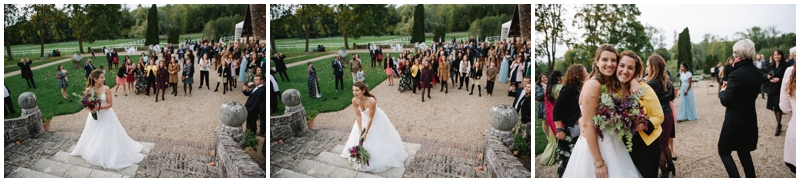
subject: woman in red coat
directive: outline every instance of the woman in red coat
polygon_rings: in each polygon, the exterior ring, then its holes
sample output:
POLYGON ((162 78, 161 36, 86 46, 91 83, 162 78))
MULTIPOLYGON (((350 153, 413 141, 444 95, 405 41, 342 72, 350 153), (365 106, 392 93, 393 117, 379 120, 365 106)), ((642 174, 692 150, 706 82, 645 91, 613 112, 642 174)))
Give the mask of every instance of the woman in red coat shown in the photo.
POLYGON ((420 85, 422 89, 422 102, 424 102, 425 92, 427 89, 428 93, 428 98, 431 99, 430 94, 430 88, 432 88, 432 84, 431 84, 433 77, 433 75, 429 64, 427 60, 423 62, 423 67, 421 73, 420 85))

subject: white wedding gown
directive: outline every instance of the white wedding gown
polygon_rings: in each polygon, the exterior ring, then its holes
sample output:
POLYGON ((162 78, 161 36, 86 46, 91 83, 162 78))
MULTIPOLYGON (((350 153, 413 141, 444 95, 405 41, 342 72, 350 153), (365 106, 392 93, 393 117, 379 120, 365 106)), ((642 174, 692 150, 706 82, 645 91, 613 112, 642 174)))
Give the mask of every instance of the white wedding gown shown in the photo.
MULTIPOLYGON (((604 139, 597 137, 599 150, 604 161, 607 166, 609 178, 641 178, 641 176, 631 159, 624 142, 617 139, 617 135, 606 130, 603 131, 604 139)), ((596 177, 593 157, 589 150, 587 141, 585 137, 581 135, 574 147, 563 175, 563 178, 594 178, 596 177)))
MULTIPOLYGON (((389 169, 393 167, 404 167, 404 162, 408 156, 402 143, 401 137, 384 112, 376 106, 376 108, 370 129, 367 134, 366 140, 363 145, 370 155, 369 166, 363 166, 353 162, 354 168, 359 171, 381 172, 389 169)), ((341 157, 350 158, 349 148, 358 145, 360 137, 360 130, 355 122, 341 155, 341 157)), ((359 108, 362 118, 362 127, 366 128, 368 120, 368 109, 363 111, 359 108)))
MULTIPOLYGON (((85 127, 75 148, 70 155, 76 156, 80 156, 88 162, 94 165, 100 166, 107 169, 119 170, 140 162, 145 156, 139 153, 142 150, 143 146, 129 137, 119 121, 112 108, 108 108, 99 111, 97 115, 99 120, 94 120, 90 113, 87 119, 85 127)), ((108 104, 105 93, 99 97, 103 105, 108 104)))

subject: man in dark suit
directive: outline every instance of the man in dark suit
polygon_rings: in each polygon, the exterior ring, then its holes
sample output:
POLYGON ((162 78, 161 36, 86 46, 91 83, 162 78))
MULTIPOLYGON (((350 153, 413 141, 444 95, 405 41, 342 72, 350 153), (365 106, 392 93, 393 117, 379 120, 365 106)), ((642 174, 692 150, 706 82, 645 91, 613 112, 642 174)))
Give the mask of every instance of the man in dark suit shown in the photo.
POLYGON ((85 66, 84 67, 85 73, 85 77, 89 78, 88 77, 92 71, 96 68, 92 63, 92 60, 90 59, 89 58, 85 66))
POLYGON ((27 58, 22 58, 18 64, 19 68, 20 66, 21 76, 26 80, 26 84, 27 82, 29 88, 31 88, 31 85, 36 90, 36 86, 33 78, 33 74, 31 68, 32 61, 31 60, 27 58))
MULTIPOLYGON (((512 105, 515 110, 519 110, 521 108, 522 98, 524 98, 525 94, 526 94, 525 89, 522 85, 521 87, 516 89, 514 95, 515 97, 513 105, 512 105)), ((527 85, 531 84, 530 79, 530 77, 525 77, 523 83, 527 85)))
POLYGON ((274 55, 271 59, 271 60, 275 62, 276 71, 277 71, 280 76, 282 81, 289 81, 290 82, 288 75, 286 72, 287 68, 285 64, 284 60, 286 56, 279 52, 275 54, 274 55), (284 79, 285 76, 285 80, 284 79))
POLYGON ((344 90, 343 77, 343 68, 346 67, 342 64, 341 59, 341 57, 337 55, 335 60, 332 62, 332 66, 334 70, 333 72, 335 77, 335 90, 338 92, 339 85, 341 85, 341 89, 344 90))
MULTIPOLYGON (((765 77, 768 73, 770 69, 769 66, 769 61, 765 61, 763 60, 764 58, 762 54, 760 54, 757 56, 760 62, 760 65, 757 65, 762 73, 762 77, 765 77)), ((761 93, 762 99, 766 99, 764 95, 765 95, 767 87, 767 83, 769 82, 763 82, 761 86, 761 93)))
POLYGON ((265 100, 266 95, 265 89, 263 86, 263 77, 265 76, 259 74, 254 76, 254 81, 255 87, 251 89, 247 89, 247 87, 242 91, 244 95, 249 96, 244 106, 247 108, 248 113, 246 121, 246 129, 256 132, 257 131, 256 135, 258 136, 263 135, 262 131, 263 131, 265 126, 262 123, 262 130, 256 130, 256 120, 260 117, 258 117, 261 112, 261 110, 265 110, 267 108, 261 108, 262 104, 265 100))
POLYGON ((375 45, 369 45, 370 54, 371 62, 371 67, 373 67, 374 68, 376 64, 377 55, 377 51, 373 46, 375 45))
POLYGON ((722 105, 726 107, 725 116, 718 143, 718 151, 729 177, 734 178, 740 177, 737 167, 731 155, 731 151, 737 151, 738 156, 745 173, 745 177, 752 178, 756 177, 753 163, 750 152, 756 149, 759 136, 758 121, 755 101, 759 94, 763 78, 762 73, 753 63, 753 57, 755 52, 754 43, 748 39, 744 39, 734 44, 733 48, 737 61, 732 66, 732 71, 726 76, 727 80, 723 84, 718 96, 722 105))
POLYGON ((270 74, 270 80, 271 94, 270 103, 271 113, 273 114, 277 114, 279 110, 278 106, 278 102, 280 98, 280 93, 278 84, 274 77, 275 71, 271 69, 270 74))
POLYGON ((5 109, 4 116, 8 116, 9 113, 14 114, 16 113, 15 108, 14 110, 13 102, 10 96, 10 92, 5 84, 4 85, 4 97, 5 109), (9 111, 10 109, 10 113, 9 111))
POLYGON ((108 49, 110 50, 106 52, 107 64, 109 67, 113 65, 113 52, 112 54, 113 47, 112 49, 108 49))

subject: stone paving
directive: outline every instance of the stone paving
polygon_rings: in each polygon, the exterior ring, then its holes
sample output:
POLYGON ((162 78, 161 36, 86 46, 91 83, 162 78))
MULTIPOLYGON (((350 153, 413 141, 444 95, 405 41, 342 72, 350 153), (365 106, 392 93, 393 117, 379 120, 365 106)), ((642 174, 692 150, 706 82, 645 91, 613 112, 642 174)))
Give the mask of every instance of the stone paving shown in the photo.
MULTIPOLYGON (((214 149, 212 144, 191 141, 173 140, 153 137, 131 136, 134 140, 141 142, 154 143, 154 148, 150 150, 146 158, 141 161, 138 165, 134 178, 215 178, 220 177, 220 169, 215 166, 209 166, 213 160, 212 153, 214 149)), ((41 159, 48 159, 52 158, 60 152, 69 151, 70 147, 75 145, 80 135, 79 131, 59 130, 60 131, 48 132, 39 138, 20 141, 19 145, 12 143, 6 144, 4 152, 4 177, 8 177, 11 173, 19 168, 33 169, 35 163, 41 159)))
MULTIPOLYGON (((491 177, 484 171, 478 171, 477 168, 480 164, 478 157, 482 151, 482 146, 477 146, 457 143, 438 141, 422 138, 402 136, 402 142, 418 144, 422 147, 416 152, 415 156, 405 168, 405 172, 401 176, 405 178, 438 178, 449 177, 476 178, 491 177)), ((301 135, 301 136, 288 138, 281 143, 277 141, 272 141, 270 145, 270 171, 271 177, 276 177, 275 175, 282 169, 293 169, 299 165, 305 160, 311 160, 317 158, 322 152, 330 152, 339 145, 346 143, 346 137, 350 132, 349 128, 319 127, 301 135)))

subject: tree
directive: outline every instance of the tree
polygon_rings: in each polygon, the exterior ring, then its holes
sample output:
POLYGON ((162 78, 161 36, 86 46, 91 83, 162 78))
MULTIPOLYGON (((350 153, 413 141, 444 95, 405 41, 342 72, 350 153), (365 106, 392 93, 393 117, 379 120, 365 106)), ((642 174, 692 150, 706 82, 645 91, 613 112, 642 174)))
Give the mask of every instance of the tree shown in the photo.
POLYGON ((617 5, 619 4, 596 4, 592 5, 585 5, 579 8, 572 23, 580 28, 587 30, 583 35, 585 43, 592 47, 596 48, 599 44, 606 43, 613 45, 620 50, 629 50, 639 54, 650 45, 650 39, 645 31, 645 27, 636 19, 641 13, 635 5, 629 4, 617 5))
POLYGON ((322 4, 302 4, 296 11, 296 16, 297 20, 296 22, 303 26, 301 27, 305 33, 305 52, 309 52, 309 46, 310 32, 314 25, 318 30, 319 30, 320 34, 327 34, 329 28, 320 20, 325 16, 329 16, 333 13, 331 9, 328 5, 322 4))
POLYGON ((442 26, 437 27, 435 31, 434 30, 434 35, 433 40, 437 41, 441 39, 442 40, 447 40, 446 37, 446 26, 445 28, 443 24, 442 26))
MULTIPOLYGON (((690 71, 691 71, 692 65, 692 44, 690 40, 690 37, 688 27, 687 27, 679 34, 678 43, 678 64, 685 63, 686 63, 690 66, 686 69, 690 71)), ((677 70, 676 73, 680 71, 681 70, 677 70)))
POLYGON ((44 49, 45 39, 48 35, 52 35, 56 40, 60 40, 64 37, 63 33, 60 29, 56 28, 57 23, 55 22, 60 22, 66 19, 66 14, 60 10, 56 8, 54 4, 33 4, 26 6, 25 10, 31 13, 31 15, 28 30, 35 30, 36 34, 39 38, 40 50, 40 57, 44 57, 44 49))
POLYGON ((536 18, 535 29, 537 33, 536 49, 536 54, 539 55, 547 56, 548 70, 547 72, 552 72, 556 56, 556 47, 561 44, 569 44, 570 40, 567 36, 569 33, 564 24, 566 20, 561 16, 567 11, 561 4, 537 4, 535 12, 536 18), (539 40, 540 38, 544 39, 539 40))
POLYGON ((24 20, 25 15, 20 12, 16 5, 12 4, 4 4, 4 44, 6 48, 8 60, 13 60, 13 57, 11 49, 11 37, 18 37, 18 33, 13 27, 18 27, 17 24, 24 20))
POLYGON ((147 20, 146 35, 146 39, 144 44, 147 45, 159 44, 159 36, 158 31, 159 33, 158 18, 158 11, 157 7, 154 3, 149 10, 148 13, 147 20))
POLYGON ((385 27, 387 27, 387 22, 384 20, 387 14, 386 5, 349 4, 339 4, 335 6, 336 10, 334 17, 335 22, 338 26, 338 32, 342 34, 344 39, 344 45, 346 49, 349 49, 348 38, 358 39, 363 36, 369 35, 378 36, 382 36, 385 32, 385 27))
POLYGON ((275 42, 275 34, 278 34, 282 29, 285 21, 276 21, 279 20, 285 20, 284 16, 291 16, 291 5, 275 4, 270 4, 270 9, 271 17, 270 24, 270 42, 272 54, 277 52, 275 42))
POLYGON ((121 29, 121 21, 117 21, 123 14, 119 11, 122 5, 116 4, 110 4, 106 5, 102 4, 89 4, 87 5, 73 4, 68 5, 70 18, 69 23, 72 32, 72 36, 78 39, 80 53, 84 53, 82 44, 83 42, 92 43, 97 40, 112 39, 112 40, 117 38, 121 29), (105 17, 103 18, 94 18, 90 19, 89 17, 105 17))
POLYGON ((410 40, 411 43, 424 42, 425 42, 425 22, 424 24, 425 17, 424 6, 421 4, 419 4, 415 7, 414 12, 414 23, 413 27, 412 36, 410 40))
POLYGON ((179 42, 180 31, 180 27, 176 27, 178 26, 171 28, 170 30, 167 41, 169 43, 178 44, 179 42))

